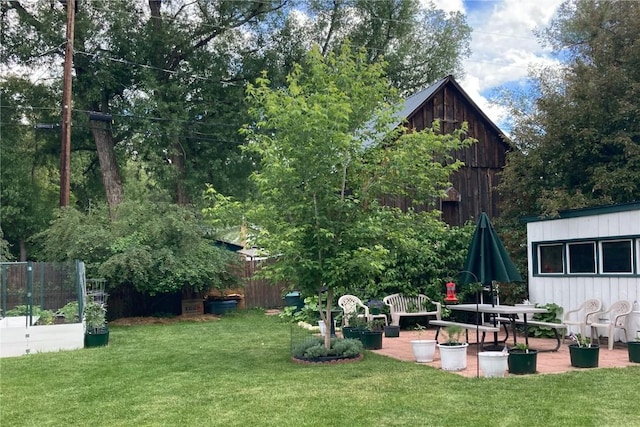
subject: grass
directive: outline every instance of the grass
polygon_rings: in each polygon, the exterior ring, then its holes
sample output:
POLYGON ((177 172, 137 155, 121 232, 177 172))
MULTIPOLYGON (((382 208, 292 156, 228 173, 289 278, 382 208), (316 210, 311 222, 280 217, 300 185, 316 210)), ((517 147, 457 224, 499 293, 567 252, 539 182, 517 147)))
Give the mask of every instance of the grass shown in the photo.
POLYGON ((298 365, 290 361, 291 326, 274 317, 255 312, 222 317, 219 321, 119 327, 112 327, 109 347, 0 359, 0 425, 5 426, 305 426, 517 426, 601 426, 640 425, 637 395, 640 382, 640 367, 592 370, 562 374, 499 378, 466 378, 432 368, 368 353, 362 362, 328 366, 298 365))

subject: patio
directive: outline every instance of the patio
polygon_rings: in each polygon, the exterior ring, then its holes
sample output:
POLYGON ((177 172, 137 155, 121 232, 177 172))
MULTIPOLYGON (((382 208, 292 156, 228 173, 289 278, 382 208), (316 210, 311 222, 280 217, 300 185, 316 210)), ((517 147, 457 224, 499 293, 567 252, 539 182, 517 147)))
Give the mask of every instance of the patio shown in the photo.
MULTIPOLYGON (((571 367, 568 345, 571 341, 567 340, 561 346, 557 352, 544 351, 537 354, 537 373, 541 374, 560 373, 585 369, 571 367)), ((383 337, 382 349, 371 352, 405 361, 414 361, 410 340, 418 339, 418 331, 408 330, 401 330, 399 338, 389 338, 383 337)), ((607 367, 621 367, 639 365, 628 361, 627 344, 615 342, 613 350, 609 351, 606 346, 606 339, 602 339, 600 344, 599 361, 598 366, 602 368, 607 367)), ((468 346, 467 368, 461 371, 451 372, 468 377, 475 377, 477 373, 477 346, 473 344, 468 346)), ((529 347, 535 349, 542 350, 555 348, 556 340, 552 338, 529 338, 529 347)), ((422 331, 420 339, 435 339, 435 327, 422 331)), ((440 359, 439 352, 437 349, 432 363, 424 363, 424 365, 440 368, 440 359)), ((475 341, 475 333, 469 332, 469 341, 475 341)), ((510 348, 513 344, 513 340, 510 336, 507 342, 510 348)), ((518 342, 524 342, 524 337, 518 335, 518 342)), ((486 342, 490 341, 488 336, 486 342)))

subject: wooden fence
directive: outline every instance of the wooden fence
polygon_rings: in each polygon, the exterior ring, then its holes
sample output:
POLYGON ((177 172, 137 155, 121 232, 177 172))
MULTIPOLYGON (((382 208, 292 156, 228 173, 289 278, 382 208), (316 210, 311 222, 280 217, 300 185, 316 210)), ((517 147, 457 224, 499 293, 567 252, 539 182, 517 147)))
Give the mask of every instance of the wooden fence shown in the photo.
POLYGON ((242 276, 245 282, 245 286, 243 290, 244 296, 244 304, 245 308, 263 308, 267 309, 283 307, 283 294, 286 293, 286 286, 283 284, 272 284, 262 279, 255 278, 255 274, 261 264, 268 261, 248 260, 244 262, 244 272, 242 276))

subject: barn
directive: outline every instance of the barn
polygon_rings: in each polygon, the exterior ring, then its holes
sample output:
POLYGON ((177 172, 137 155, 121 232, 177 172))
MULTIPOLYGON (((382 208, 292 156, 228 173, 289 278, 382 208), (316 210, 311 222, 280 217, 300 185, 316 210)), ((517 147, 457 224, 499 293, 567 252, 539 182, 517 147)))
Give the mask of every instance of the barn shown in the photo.
MULTIPOLYGON (((407 98, 398 114, 397 126, 406 117, 408 128, 419 131, 431 127, 435 120, 440 121, 442 133, 449 133, 461 127, 463 122, 468 123, 468 136, 477 140, 472 146, 455 152, 454 157, 464 162, 465 166, 458 170, 450 179, 452 185, 447 191, 447 197, 439 202, 437 207, 442 213, 442 220, 451 225, 462 225, 468 220, 477 218, 481 212, 485 212, 491 217, 499 216, 499 197, 496 187, 499 182, 499 175, 506 163, 506 153, 512 149, 506 136, 478 107, 452 76, 447 76, 421 91, 407 98)), ((382 201, 386 205, 408 209, 408 201, 387 197, 382 201)))

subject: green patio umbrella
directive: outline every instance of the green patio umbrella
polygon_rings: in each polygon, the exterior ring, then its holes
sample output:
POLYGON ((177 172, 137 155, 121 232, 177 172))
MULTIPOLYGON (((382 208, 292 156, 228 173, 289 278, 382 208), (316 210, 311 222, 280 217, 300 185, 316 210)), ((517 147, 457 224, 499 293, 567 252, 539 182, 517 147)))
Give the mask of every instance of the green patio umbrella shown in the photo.
MULTIPOLYGON (((473 283, 481 283, 483 287, 488 287, 491 294, 491 304, 495 304, 492 282, 513 282, 524 281, 510 258, 503 244, 492 225, 487 214, 483 212, 479 217, 473 237, 470 244, 464 270, 461 272, 462 276, 461 285, 467 285, 473 283)), ((494 348, 498 347, 497 333, 494 333, 494 348)), ((476 291, 476 305, 479 301, 480 290, 476 291)), ((478 310, 476 312, 476 324, 480 323, 478 310)), ((494 327, 496 324, 495 315, 493 317, 494 327)), ((479 333, 476 329, 476 343, 479 333)))
POLYGON ((493 281, 500 282, 515 282, 524 281, 508 254, 503 244, 492 225, 487 214, 483 212, 480 214, 472 240, 470 244, 465 267, 462 273, 461 285, 479 282, 484 286, 491 285, 493 281))

